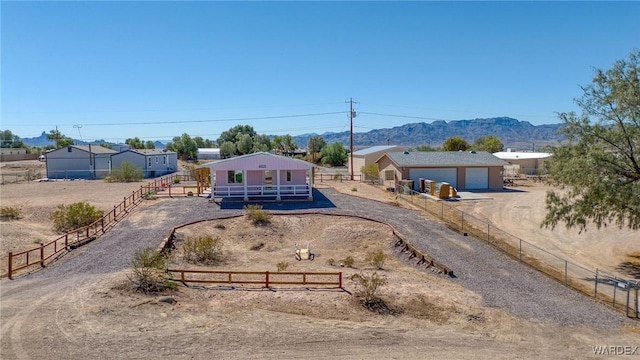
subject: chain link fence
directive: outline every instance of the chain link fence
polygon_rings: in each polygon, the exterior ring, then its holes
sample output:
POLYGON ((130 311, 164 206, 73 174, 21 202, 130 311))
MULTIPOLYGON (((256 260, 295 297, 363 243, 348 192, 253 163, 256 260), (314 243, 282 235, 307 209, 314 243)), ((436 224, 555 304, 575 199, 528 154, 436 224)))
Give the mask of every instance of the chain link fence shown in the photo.
POLYGON ((395 191, 401 199, 420 207, 445 222, 449 228, 466 236, 472 236, 491 245, 518 260, 525 263, 559 281, 565 285, 610 305, 617 310, 632 318, 640 318, 638 296, 640 285, 637 281, 620 278, 597 269, 591 270, 574 263, 567 259, 552 253, 514 235, 508 233, 496 227, 487 221, 465 212, 446 202, 415 191, 401 185, 396 185, 395 191))

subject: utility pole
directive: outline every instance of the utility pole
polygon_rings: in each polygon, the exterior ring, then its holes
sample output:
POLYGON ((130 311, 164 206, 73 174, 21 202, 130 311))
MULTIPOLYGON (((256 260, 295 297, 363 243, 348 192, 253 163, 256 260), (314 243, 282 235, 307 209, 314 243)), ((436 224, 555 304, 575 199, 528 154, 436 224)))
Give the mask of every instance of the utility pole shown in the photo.
POLYGON ((354 111, 353 110, 353 101, 351 97, 349 101, 350 107, 349 117, 350 119, 350 180, 353 181, 354 179, 353 158, 354 147, 353 146, 353 119, 356 115, 354 111))

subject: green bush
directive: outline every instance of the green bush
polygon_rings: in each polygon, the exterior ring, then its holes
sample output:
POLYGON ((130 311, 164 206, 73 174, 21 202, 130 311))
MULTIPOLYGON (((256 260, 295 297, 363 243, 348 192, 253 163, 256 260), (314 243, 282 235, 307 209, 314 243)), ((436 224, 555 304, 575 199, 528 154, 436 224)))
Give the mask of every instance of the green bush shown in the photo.
POLYGON ((136 251, 131 262, 132 271, 129 279, 133 286, 134 290, 146 293, 154 293, 164 291, 168 289, 172 289, 176 287, 175 283, 167 279, 166 275, 166 271, 168 263, 168 258, 153 248, 148 247, 143 249, 136 251))
POLYGON ((244 208, 247 217, 251 222, 252 224, 257 225, 265 225, 270 223, 271 215, 267 212, 263 210, 261 205, 255 204, 245 205, 244 208))
POLYGON ((330 257, 327 261, 327 265, 331 266, 335 266, 335 259, 331 258, 330 257))
POLYGON ((179 184, 181 180, 180 177, 176 177, 174 178, 173 179, 173 183, 175 184, 179 184))
POLYGON ((386 259, 386 257, 383 251, 382 250, 378 250, 376 251, 372 251, 367 254, 366 261, 372 265, 373 266, 380 270, 383 269, 384 263, 386 259))
POLYGON ((96 221, 102 217, 105 211, 96 209, 95 207, 85 202, 77 202, 70 205, 61 204, 57 208, 51 215, 51 219, 53 223, 54 230, 58 232, 66 232, 86 226, 96 221))
POLYGON ((0 219, 5 220, 13 220, 20 219, 22 216, 22 212, 19 208, 8 206, 4 206, 0 207, 0 219))
POLYGON ((352 268, 355 262, 354 258, 351 256, 347 256, 343 261, 344 266, 349 267, 347 268, 352 268))
POLYGON ((387 284, 387 279, 385 275, 378 275, 376 271, 373 274, 367 275, 361 273, 352 275, 350 279, 356 282, 356 291, 357 295, 362 297, 366 301, 372 301, 377 299, 377 292, 379 288, 387 284))
POLYGON ((141 181, 144 177, 142 169, 136 166, 133 162, 127 161, 123 161, 118 168, 115 169, 111 176, 106 181, 113 182, 134 182, 141 181))
POLYGON ((183 259, 188 262, 195 263, 212 264, 219 261, 222 253, 221 246, 222 246, 220 237, 213 237, 209 235, 205 235, 207 236, 192 237, 185 239, 183 246, 183 259))

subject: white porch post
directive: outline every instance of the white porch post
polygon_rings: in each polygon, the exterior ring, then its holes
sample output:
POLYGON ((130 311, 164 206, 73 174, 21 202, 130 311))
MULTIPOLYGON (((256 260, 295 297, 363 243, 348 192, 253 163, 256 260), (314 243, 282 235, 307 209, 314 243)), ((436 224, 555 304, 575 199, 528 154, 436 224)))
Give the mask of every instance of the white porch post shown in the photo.
POLYGON ((215 171, 210 167, 210 183, 211 195, 211 199, 214 199, 214 194, 215 188, 214 190, 215 185, 214 178, 215 171))
POLYGON ((308 185, 308 199, 312 199, 313 197, 312 193, 313 181, 313 167, 310 167, 308 171, 308 180, 309 178, 308 185))
POLYGON ((281 184, 279 183, 281 182, 280 178, 280 169, 277 169, 276 172, 277 192, 276 200, 281 200, 280 189, 281 184))
POLYGON ((243 170, 243 177, 244 195, 244 200, 247 201, 248 201, 248 195, 247 178, 247 170, 243 170))

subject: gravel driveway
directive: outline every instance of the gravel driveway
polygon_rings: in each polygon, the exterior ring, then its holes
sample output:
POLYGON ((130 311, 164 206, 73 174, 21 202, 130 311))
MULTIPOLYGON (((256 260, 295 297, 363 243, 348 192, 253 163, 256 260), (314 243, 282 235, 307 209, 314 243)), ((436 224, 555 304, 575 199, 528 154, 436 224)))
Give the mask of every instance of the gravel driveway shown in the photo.
MULTIPOLYGON (((458 234, 441 224, 426 219, 417 211, 400 208, 374 201, 341 194, 332 189, 317 190, 314 202, 288 203, 265 203, 264 208, 270 211, 291 213, 312 211, 316 213, 358 215, 381 221, 393 226, 402 236, 422 251, 453 270, 457 277, 449 281, 457 282, 481 295, 486 306, 505 309, 514 316, 569 325, 587 325, 604 329, 615 328, 632 321, 580 293, 570 289, 478 240, 458 234)), ((174 198, 143 205, 96 241, 66 255, 60 260, 49 265, 47 269, 27 276, 34 279, 47 278, 64 278, 77 274, 100 274, 109 273, 127 268, 134 252, 148 246, 157 247, 173 226, 197 220, 215 218, 243 213, 241 203, 210 204, 205 198, 174 198)))

